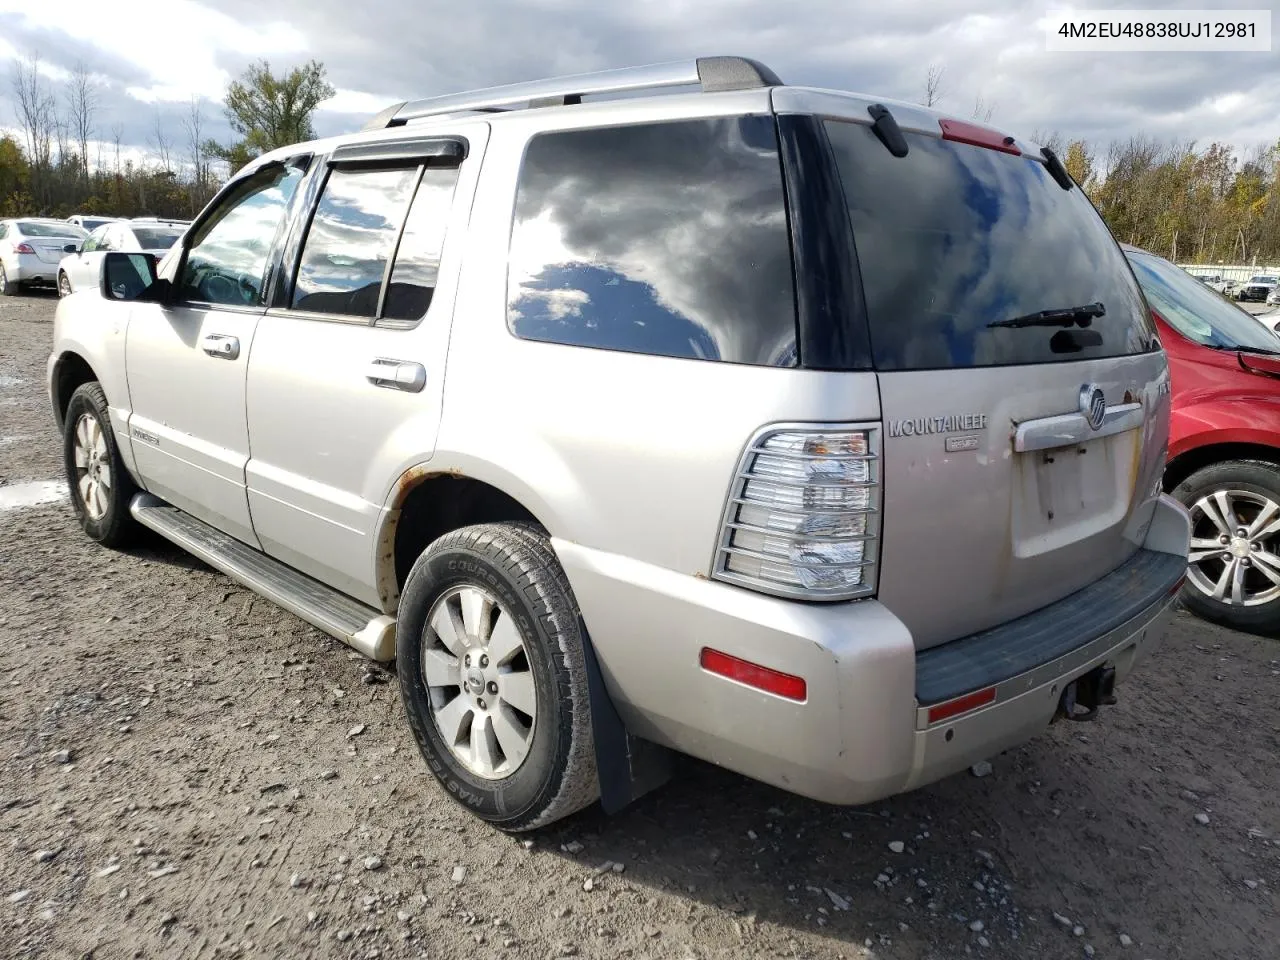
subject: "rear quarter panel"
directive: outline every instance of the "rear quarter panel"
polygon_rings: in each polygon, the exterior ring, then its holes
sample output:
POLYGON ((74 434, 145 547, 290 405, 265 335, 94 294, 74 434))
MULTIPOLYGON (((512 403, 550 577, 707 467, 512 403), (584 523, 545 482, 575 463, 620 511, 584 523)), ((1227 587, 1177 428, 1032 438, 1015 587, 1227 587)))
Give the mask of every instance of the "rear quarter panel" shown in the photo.
MULTIPOLYGON (((507 256, 518 173, 526 142, 547 123, 531 116, 494 122, 471 223, 450 341, 441 426, 430 472, 454 471, 493 484, 523 503, 556 537, 693 576, 709 576, 725 502, 738 461, 749 438, 764 424, 783 421, 876 421, 881 416, 875 374, 820 372, 668 358, 521 340, 510 333, 506 324, 507 256)), ((608 104, 611 123, 673 119, 686 109, 690 116, 768 112, 767 97, 751 95, 668 97, 664 103, 608 104)), ((558 119, 561 127, 601 123, 591 106, 558 119)))

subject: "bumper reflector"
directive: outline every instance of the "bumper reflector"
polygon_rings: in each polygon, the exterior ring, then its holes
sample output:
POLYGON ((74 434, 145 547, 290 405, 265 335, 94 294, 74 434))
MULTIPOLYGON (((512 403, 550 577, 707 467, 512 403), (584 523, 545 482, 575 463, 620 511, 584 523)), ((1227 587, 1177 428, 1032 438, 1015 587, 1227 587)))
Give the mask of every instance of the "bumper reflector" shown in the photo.
POLYGON ((928 717, 929 725, 941 722, 994 702, 996 698, 996 687, 992 687, 973 692, 949 701, 941 703, 929 708, 928 717))
POLYGON ((709 672, 793 701, 802 702, 806 700, 807 694, 806 681, 802 678, 780 672, 704 647, 700 654, 700 666, 709 672))

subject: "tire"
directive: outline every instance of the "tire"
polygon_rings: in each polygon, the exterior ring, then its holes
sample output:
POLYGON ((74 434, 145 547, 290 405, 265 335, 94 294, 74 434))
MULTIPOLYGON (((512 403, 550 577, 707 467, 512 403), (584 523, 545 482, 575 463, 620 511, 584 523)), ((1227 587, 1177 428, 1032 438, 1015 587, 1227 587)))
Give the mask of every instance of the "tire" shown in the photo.
POLYGON ((1239 460, 1213 464, 1197 471, 1171 491, 1192 513, 1192 536, 1188 577, 1181 596, 1186 606, 1204 619, 1250 632, 1269 633, 1280 631, 1280 468, 1268 462, 1239 460))
POLYGON ((137 487, 122 461, 110 423, 105 395, 99 383, 93 380, 78 387, 69 401, 64 420, 64 463, 72 503, 83 530, 94 541, 111 548, 123 547, 134 539, 139 526, 128 509, 137 487))
POLYGON ((544 533, 530 524, 500 523, 465 527, 438 538, 415 562, 402 591, 397 624, 397 670, 405 712, 423 758, 448 795, 482 819, 508 832, 537 829, 588 806, 599 797, 584 653, 585 631, 570 587, 544 533), (496 613, 480 616, 484 596, 496 602, 496 613), (512 655, 513 636, 521 647, 512 655))
POLYGON ((61 298, 71 295, 73 291, 68 277, 64 271, 59 271, 58 278, 58 296, 61 298))
POLYGON ((20 292, 18 282, 11 282, 8 278, 2 261, 0 263, 0 295, 5 296, 15 296, 20 292))

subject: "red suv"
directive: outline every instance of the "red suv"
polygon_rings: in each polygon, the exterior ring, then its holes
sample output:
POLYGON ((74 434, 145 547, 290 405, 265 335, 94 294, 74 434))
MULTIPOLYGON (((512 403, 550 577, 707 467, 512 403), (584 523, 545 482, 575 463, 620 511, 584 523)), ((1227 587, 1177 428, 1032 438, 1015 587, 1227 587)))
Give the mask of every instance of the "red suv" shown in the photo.
POLYGON ((1187 579, 1182 597, 1189 608, 1205 618, 1256 633, 1280 630, 1280 338, 1261 322, 1168 261, 1126 245, 1125 250, 1154 315, 1169 364, 1172 383, 1172 413, 1165 489, 1188 506, 1193 522, 1187 579))

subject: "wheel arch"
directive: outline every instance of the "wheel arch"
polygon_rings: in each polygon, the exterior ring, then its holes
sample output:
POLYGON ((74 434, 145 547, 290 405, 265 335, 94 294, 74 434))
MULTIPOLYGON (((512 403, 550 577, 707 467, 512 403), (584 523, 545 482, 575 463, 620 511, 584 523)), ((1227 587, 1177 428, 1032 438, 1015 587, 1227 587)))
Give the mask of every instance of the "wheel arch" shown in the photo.
MULTIPOLYGON (((385 507, 376 543, 376 585, 385 613, 395 615, 402 586, 418 555, 435 539, 454 529, 478 523, 520 521, 532 522, 549 534, 554 532, 548 505, 509 492, 519 488, 518 482, 497 483, 468 475, 457 469, 434 469, 427 465, 410 469, 400 476, 385 507)), ((672 774, 668 750, 631 735, 616 709, 606 687, 594 645, 584 621, 583 638, 591 716, 601 803, 606 812, 614 813, 667 781, 672 774)))
POLYGON ((1280 446, 1256 440, 1222 440, 1202 444, 1182 451, 1167 462, 1163 478, 1164 492, 1170 492, 1199 470, 1217 463, 1232 460, 1258 461, 1268 463, 1280 468, 1280 446))
POLYGON ((452 530, 479 523, 522 521, 534 522, 550 533, 547 523, 520 499, 500 486, 453 469, 434 470, 424 465, 406 470, 397 481, 383 512, 375 548, 375 581, 383 610, 390 615, 395 613, 401 589, 414 562, 430 543, 452 530))
POLYGON ((66 410, 72 395, 76 389, 85 383, 99 380, 99 377, 89 362, 79 353, 73 350, 66 350, 60 354, 54 365, 50 381, 51 401, 53 405, 55 420, 59 433, 63 430, 66 410))

